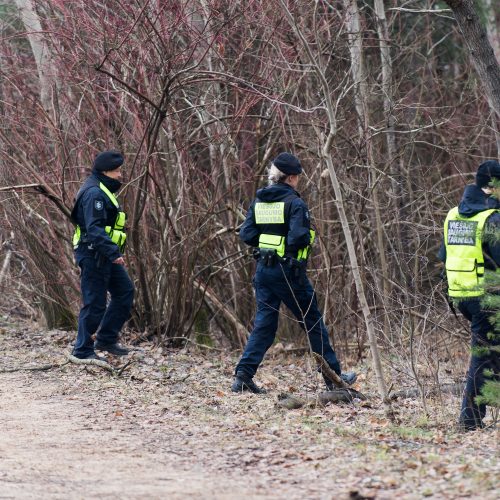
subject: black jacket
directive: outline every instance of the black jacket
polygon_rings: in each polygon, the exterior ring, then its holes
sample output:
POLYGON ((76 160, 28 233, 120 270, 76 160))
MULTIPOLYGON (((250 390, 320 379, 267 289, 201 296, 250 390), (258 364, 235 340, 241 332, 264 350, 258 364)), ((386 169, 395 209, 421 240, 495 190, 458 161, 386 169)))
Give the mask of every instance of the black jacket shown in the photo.
POLYGON ((119 189, 121 182, 101 174, 97 174, 93 173, 84 183, 77 194, 75 204, 71 215, 74 222, 80 227, 81 233, 81 243, 76 252, 85 252, 89 245, 103 256, 112 262, 122 256, 117 245, 113 243, 105 230, 106 225, 113 227, 118 213, 118 210, 103 190, 99 186, 100 181, 113 193, 119 189))
POLYGON ((285 255, 296 256, 298 250, 306 247, 310 242, 310 217, 308 207, 297 192, 289 184, 279 183, 258 190, 256 196, 247 212, 246 218, 240 229, 240 238, 247 244, 253 247, 258 247, 260 234, 283 234, 286 238, 285 255), (266 202, 278 202, 285 201, 285 224, 255 224, 254 207, 257 201, 266 202))
MULTIPOLYGON (((500 208, 500 204, 498 200, 492 197, 487 196, 480 188, 475 185, 467 185, 464 191, 462 199, 458 206, 459 214, 464 217, 470 217, 475 215, 480 212, 494 208, 500 208)), ((483 252, 485 259, 485 268, 492 270, 497 269, 500 265, 500 241, 489 241, 487 238, 483 240, 483 252)), ((485 226, 485 232, 487 231, 498 235, 500 232, 500 212, 494 213, 488 217, 485 226)), ((444 262, 446 261, 446 249, 443 241, 437 257, 444 262)))

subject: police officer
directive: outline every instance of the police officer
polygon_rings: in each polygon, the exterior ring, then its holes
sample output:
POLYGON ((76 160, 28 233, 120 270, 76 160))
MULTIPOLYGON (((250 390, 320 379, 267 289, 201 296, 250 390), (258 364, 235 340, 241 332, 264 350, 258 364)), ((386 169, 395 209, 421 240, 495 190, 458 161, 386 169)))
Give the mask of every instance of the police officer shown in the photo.
POLYGON ((79 317, 77 337, 73 352, 74 356, 83 359, 101 359, 95 353, 94 349, 108 352, 119 356, 128 354, 128 350, 118 343, 119 333, 125 321, 129 318, 134 294, 134 286, 125 269, 125 263, 122 255, 126 237, 124 230, 126 216, 114 195, 120 187, 121 169, 124 159, 118 151, 105 151, 97 155, 93 164, 92 173, 78 191, 71 216, 76 226, 73 242, 76 260, 81 270, 81 287, 83 302, 79 317), (107 292, 110 292, 111 299, 107 307, 107 292), (97 332, 95 345, 91 337, 97 332))
POLYGON ((484 370, 489 369, 498 377, 500 373, 500 356, 498 352, 490 349, 497 341, 487 335, 495 329, 490 322, 492 315, 482 304, 481 300, 484 294, 484 275, 485 269, 499 272, 500 260, 500 243, 498 239, 500 227, 500 206, 498 202, 500 191, 491 185, 492 178, 500 181, 500 165, 498 161, 490 160, 479 165, 475 184, 466 186, 462 199, 458 207, 452 208, 447 215, 444 226, 444 245, 440 251, 440 257, 445 263, 449 295, 462 314, 471 322, 472 342, 472 351, 459 420, 459 427, 464 430, 474 430, 482 427, 486 409, 485 404, 477 404, 475 400, 485 382, 484 370), (488 233, 493 236, 496 232, 496 238, 487 238, 488 233))
MULTIPOLYGON (((268 174, 269 186, 257 191, 256 199, 252 202, 240 231, 240 238, 247 244, 255 248, 254 253, 257 259, 257 266, 254 281, 257 309, 254 326, 243 354, 235 370, 235 379, 231 388, 233 392, 250 391, 254 393, 266 393, 264 389, 260 388, 253 382, 253 378, 266 352, 271 346, 274 340, 278 324, 279 309, 282 302, 291 310, 308 336, 311 349, 322 356, 328 362, 329 366, 350 385, 355 381, 357 375, 352 372, 342 374, 340 364, 330 344, 327 331, 317 304, 315 292, 306 275, 307 260, 315 235, 311 227, 308 207, 296 190, 298 185, 302 167, 299 160, 290 153, 281 153, 273 161, 268 174)), ((326 384, 330 390, 333 386, 333 382, 324 376, 326 384)))

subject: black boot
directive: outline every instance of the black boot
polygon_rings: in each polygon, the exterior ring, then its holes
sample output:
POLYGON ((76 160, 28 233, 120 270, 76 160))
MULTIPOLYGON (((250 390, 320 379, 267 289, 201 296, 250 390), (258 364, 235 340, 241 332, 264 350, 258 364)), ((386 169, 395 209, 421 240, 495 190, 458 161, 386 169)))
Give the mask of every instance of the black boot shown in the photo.
MULTIPOLYGON (((357 378, 357 373, 350 371, 352 372, 345 372, 340 374, 340 378, 348 385, 353 385, 357 378)), ((323 374, 323 377, 328 390, 330 391, 335 390, 336 386, 333 381, 330 380, 326 374, 323 374)))
POLYGON ((349 372, 345 372, 340 374, 341 379, 348 385, 350 385, 354 384, 357 378, 357 374, 355 372, 351 371, 349 372))
POLYGON ((108 361, 104 358, 99 356, 94 352, 83 357, 72 354, 74 356, 79 359, 82 359, 103 361, 107 362, 108 361))
POLYGON ((94 349, 107 352, 114 355, 119 356, 124 356, 128 354, 129 350, 119 344, 120 343, 105 344, 97 340, 94 345, 94 349))
POLYGON ((484 429, 485 425, 480 417, 476 418, 470 418, 468 419, 461 416, 458 422, 457 427, 458 432, 465 432, 474 431, 480 429, 484 429))
POLYGON ((260 388, 253 382, 252 378, 242 372, 238 372, 232 385, 231 391, 236 393, 240 393, 244 391, 249 391, 256 394, 265 394, 268 392, 264 389, 260 388))

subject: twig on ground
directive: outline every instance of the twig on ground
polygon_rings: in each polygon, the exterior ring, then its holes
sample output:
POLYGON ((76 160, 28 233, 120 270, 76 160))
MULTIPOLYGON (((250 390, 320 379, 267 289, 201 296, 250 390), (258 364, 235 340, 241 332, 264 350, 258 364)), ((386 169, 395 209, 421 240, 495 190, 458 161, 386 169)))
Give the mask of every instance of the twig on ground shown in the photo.
POLYGON ((88 366, 94 366, 102 368, 110 372, 113 376, 119 377, 123 372, 127 368, 136 360, 133 358, 129 359, 124 365, 119 368, 115 368, 107 362, 102 360, 92 359, 81 359, 69 354, 68 359, 71 363, 83 365, 88 366))
MULTIPOLYGON (((465 387, 465 383, 456 383, 454 384, 446 384, 429 388, 425 390, 424 396, 427 397, 436 395, 440 393, 451 394, 458 396, 461 395, 465 387)), ((400 398, 402 399, 409 398, 413 398, 417 397, 421 394, 421 390, 417 388, 409 388, 401 390, 395 392, 390 395, 390 399, 392 400, 400 398)))
POLYGON ((167 339, 170 340, 183 340, 192 344, 198 347, 199 347, 220 352, 224 352, 224 350, 219 348, 214 347, 203 344, 198 343, 195 341, 189 338, 185 337, 171 337, 167 339))
POLYGON ((189 374, 185 375, 185 376, 175 380, 172 380, 173 383, 181 383, 187 380, 191 375, 192 374, 189 374))
POLYGON ((70 363, 70 360, 60 364, 52 364, 33 366, 26 366, 18 367, 14 368, 0 369, 0 373, 9 373, 21 371, 46 371, 55 368, 60 368, 70 363))
POLYGON ((318 363, 320 368, 321 373, 330 379, 337 387, 347 389, 348 385, 331 369, 327 362, 322 356, 317 353, 313 352, 312 354, 315 359, 318 363))
POLYGON ((134 358, 130 358, 121 368, 119 368, 116 374, 117 377, 121 376, 121 375, 135 360, 134 358))

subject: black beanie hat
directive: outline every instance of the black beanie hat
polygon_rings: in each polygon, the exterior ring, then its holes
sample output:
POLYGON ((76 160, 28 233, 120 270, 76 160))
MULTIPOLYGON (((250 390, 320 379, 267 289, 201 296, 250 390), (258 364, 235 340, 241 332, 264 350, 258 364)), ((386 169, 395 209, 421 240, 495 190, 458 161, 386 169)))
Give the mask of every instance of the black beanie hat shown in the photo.
POLYGON ((293 155, 287 152, 283 152, 278 155, 272 162, 280 171, 288 175, 297 175, 302 173, 302 168, 299 160, 293 155))
POLYGON ((124 160, 123 156, 120 152, 113 150, 102 152, 96 156, 93 165, 93 171, 98 172, 108 171, 117 169, 123 164, 124 160))
POLYGON ((495 160, 489 160, 479 165, 476 175, 476 185, 480 188, 488 186, 492 179, 494 177, 500 180, 500 163, 495 160))

